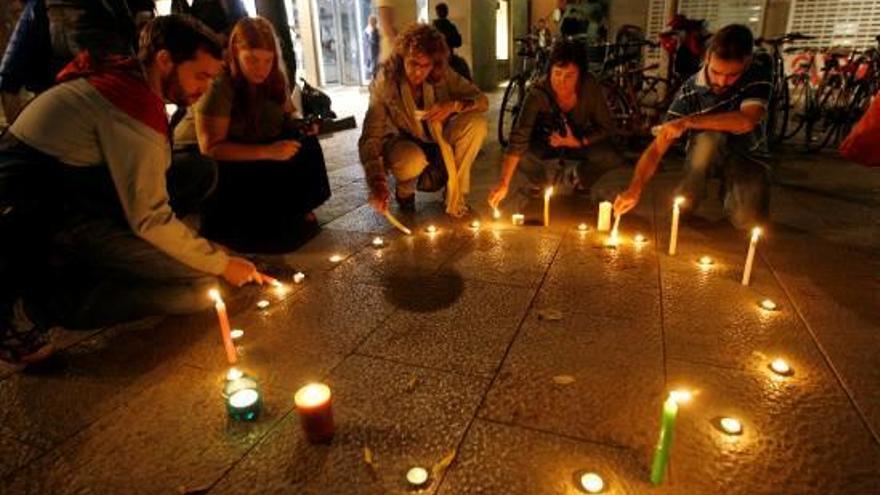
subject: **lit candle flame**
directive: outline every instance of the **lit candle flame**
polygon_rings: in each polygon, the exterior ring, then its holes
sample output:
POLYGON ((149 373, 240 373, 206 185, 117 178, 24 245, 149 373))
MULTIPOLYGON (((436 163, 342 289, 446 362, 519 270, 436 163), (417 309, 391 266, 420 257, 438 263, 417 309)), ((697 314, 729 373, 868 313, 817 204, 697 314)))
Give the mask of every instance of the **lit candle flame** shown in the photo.
POLYGON ((421 467, 413 467, 406 473, 406 478, 409 483, 414 486, 421 486, 427 481, 428 477, 428 472, 425 468, 421 467))
POLYGON ((241 329, 234 329, 230 331, 230 337, 234 340, 240 339, 244 335, 244 331, 241 329))
POLYGON ((475 220, 471 222, 470 227, 474 229, 479 229, 481 225, 480 221, 479 220, 475 220))
POLYGON ((544 193, 545 198, 549 198, 553 195, 554 189, 552 186, 549 187, 545 189, 545 195, 544 193))
POLYGON ((679 389, 681 390, 674 390, 669 392, 669 398, 673 400, 679 404, 684 404, 690 402, 692 399, 692 393, 688 390, 679 389))
POLYGON ((677 206, 681 206, 686 202, 686 198, 683 196, 677 196, 674 200, 674 205, 677 206))
POLYGON ((326 402, 330 399, 331 395, 330 389, 327 385, 319 383, 312 383, 300 388, 295 395, 295 403, 297 407, 313 408, 326 402))
POLYGON ((724 432, 730 435, 737 435, 741 434, 743 429, 740 421, 734 418, 726 417, 720 419, 720 426, 724 432))
POLYGON ((752 230, 752 239, 756 241, 761 235, 763 230, 759 227, 754 227, 752 230))
POLYGON ((774 373, 785 376, 785 375, 789 375, 792 373, 792 369, 784 359, 778 358, 773 360, 770 364, 770 368, 774 373))
POLYGON ((384 245, 384 241, 382 237, 377 236, 372 240, 372 244, 377 247, 383 246, 384 245))
POLYGON ((298 284, 302 282, 305 278, 305 274, 301 272, 298 272, 294 274, 293 278, 294 282, 298 284))
POLYGON ((264 300, 259 300, 256 304, 256 306, 260 309, 265 309, 269 307, 270 303, 268 300, 262 299, 264 300))
POLYGON ((231 381, 236 380, 242 377, 243 376, 243 372, 237 368, 234 367, 229 369, 226 376, 227 380, 231 381))
POLYGON ((586 232, 589 228, 587 224, 585 223, 580 223, 578 226, 578 230, 581 232, 586 232))
POLYGON ((712 265, 714 264, 714 260, 709 256, 702 256, 699 260, 699 264, 703 266, 703 267, 707 267, 712 265))
POLYGON ((335 254, 329 258, 329 261, 333 263, 337 263, 339 262, 343 259, 341 255, 335 254))
POLYGON ((634 242, 638 244, 642 244, 642 243, 646 242, 646 238, 641 234, 636 234, 634 237, 634 242))
POLYGON ((761 301, 760 306, 764 309, 768 311, 775 311, 778 307, 776 303, 773 301, 769 299, 765 299, 761 301))
POLYGON ((592 494, 596 493, 600 493, 604 488, 604 480, 598 474, 590 472, 582 475, 580 480, 581 486, 586 492, 592 494))
POLYGON ((210 289, 208 293, 209 296, 213 301, 217 302, 221 302, 222 300, 220 293, 218 289, 210 289))
POLYGON ((496 220, 500 219, 502 215, 501 211, 499 209, 495 208, 493 208, 493 218, 496 220))
POLYGON ((229 403, 231 407, 238 409, 248 407, 256 403, 259 398, 259 393, 253 389, 242 389, 232 394, 229 398, 229 403))
POLYGON ((427 227, 426 230, 429 234, 433 234, 437 232, 437 228, 436 226, 432 224, 427 227))

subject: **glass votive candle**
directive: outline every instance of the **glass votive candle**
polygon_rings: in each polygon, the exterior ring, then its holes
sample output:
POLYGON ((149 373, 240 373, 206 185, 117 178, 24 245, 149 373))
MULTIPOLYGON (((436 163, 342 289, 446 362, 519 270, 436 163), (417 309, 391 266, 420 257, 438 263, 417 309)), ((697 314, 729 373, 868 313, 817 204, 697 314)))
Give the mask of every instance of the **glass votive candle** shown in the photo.
POLYGON ((226 403, 227 413, 230 419, 237 421, 254 421, 259 417, 262 407, 262 399, 258 383, 254 378, 247 375, 235 368, 231 368, 227 374, 227 381, 223 391, 223 396, 226 403))
POLYGON ((326 384, 313 383, 300 388, 295 395, 295 405, 300 417, 302 427, 309 441, 313 443, 328 443, 332 440, 335 429, 332 412, 331 401, 331 390, 326 384))

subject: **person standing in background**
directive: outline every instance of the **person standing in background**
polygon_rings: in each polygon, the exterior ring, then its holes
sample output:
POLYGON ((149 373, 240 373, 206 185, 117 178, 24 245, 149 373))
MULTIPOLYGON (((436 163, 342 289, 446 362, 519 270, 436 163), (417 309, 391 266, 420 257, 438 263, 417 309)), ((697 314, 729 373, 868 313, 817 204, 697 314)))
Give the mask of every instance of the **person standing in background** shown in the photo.
POLYGON ((386 61, 393 53, 395 39, 398 33, 405 29, 408 25, 417 21, 417 17, 416 4, 415 0, 374 0, 374 4, 378 18, 380 34, 380 48, 379 63, 386 61))
POLYGON ((365 63, 368 75, 372 79, 375 75, 379 60, 380 43, 381 37, 378 27, 378 18, 374 15, 370 15, 368 19, 368 24, 363 33, 363 41, 365 56, 365 63))

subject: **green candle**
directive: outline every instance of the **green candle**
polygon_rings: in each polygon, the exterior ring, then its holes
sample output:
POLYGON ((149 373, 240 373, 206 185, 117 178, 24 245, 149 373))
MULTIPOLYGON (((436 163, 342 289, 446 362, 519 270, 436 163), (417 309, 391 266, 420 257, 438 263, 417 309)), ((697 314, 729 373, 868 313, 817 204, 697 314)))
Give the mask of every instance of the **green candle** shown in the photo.
POLYGON ((660 432, 653 460, 651 474, 651 484, 658 485, 662 483, 668 463, 672 441, 674 426, 678 410, 678 404, 671 393, 663 406, 660 432))

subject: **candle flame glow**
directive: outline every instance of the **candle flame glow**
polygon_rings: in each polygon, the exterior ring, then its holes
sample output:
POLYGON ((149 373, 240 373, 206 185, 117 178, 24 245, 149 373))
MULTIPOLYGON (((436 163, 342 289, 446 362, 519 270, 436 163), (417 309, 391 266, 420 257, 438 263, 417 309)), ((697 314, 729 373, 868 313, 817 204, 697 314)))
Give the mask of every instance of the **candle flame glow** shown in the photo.
POLYGON ((243 372, 237 368, 234 367, 229 369, 226 376, 227 380, 231 381, 236 380, 242 377, 243 376, 243 372))
POLYGON ((210 289, 208 293, 209 297, 216 302, 221 302, 222 300, 220 293, 218 289, 210 289))
POLYGON ((259 398, 259 393, 254 389, 242 389, 232 394, 229 398, 229 405, 235 408, 243 408, 248 407, 256 403, 259 398))
POLYGON ((753 240, 757 240, 760 236, 762 233, 762 229, 759 227, 754 227, 752 230, 752 238, 753 240))
POLYGON ((319 383, 312 383, 300 388, 295 395, 295 403, 297 407, 313 408, 327 402, 331 398, 331 393, 330 389, 327 385, 319 383))
POLYGON ((778 358, 773 360, 770 364, 770 368, 774 373, 785 376, 791 374, 792 370, 791 368, 785 360, 780 358, 778 358))
POLYGON ((642 244, 642 243, 646 242, 646 238, 641 234, 636 234, 634 237, 634 242, 638 244, 642 244))
POLYGON ((702 256, 699 260, 699 264, 705 267, 710 266, 714 264, 714 260, 711 257, 707 256, 702 256))
POLYGON ((409 483, 414 486, 419 486, 423 484, 427 481, 428 477, 428 472, 425 468, 421 467, 413 467, 406 473, 406 478, 409 483))
POLYGON ((342 261, 343 257, 342 256, 338 254, 333 254, 329 259, 330 262, 337 263, 341 261, 342 261))
POLYGON ((230 337, 234 340, 236 340, 244 336, 244 331, 241 329, 234 329, 230 331, 230 337))
POLYGON ((586 232, 589 228, 587 224, 585 223, 580 223, 578 226, 578 230, 582 232, 586 232))
POLYGON ((596 493, 600 493, 604 488, 604 480, 598 474, 590 472, 582 475, 580 480, 581 486, 586 492, 592 494, 596 493))
POLYGON ((544 193, 545 198, 548 198, 552 196, 554 192, 554 188, 551 186, 545 189, 545 195, 544 193))
POLYGON ((382 237, 376 236, 372 241, 372 243, 373 245, 378 247, 383 245, 384 243, 384 241, 382 237))
POLYGON ((777 308, 777 304, 773 301, 769 299, 765 299, 761 301, 760 306, 764 309, 768 311, 775 311, 777 308))
POLYGON ((293 278, 294 282, 298 284, 302 282, 305 278, 305 274, 301 272, 298 272, 294 274, 293 278))
POLYGON ((473 220, 470 225, 471 228, 475 229, 479 229, 481 225, 480 221, 478 220, 473 220))
POLYGON ((737 419, 728 417, 725 417, 720 419, 720 426, 724 432, 730 435, 737 435, 741 434, 743 430, 741 422, 737 419))
POLYGON ((684 404, 690 402, 692 399, 692 393, 688 390, 681 389, 679 390, 674 390, 669 392, 669 398, 679 404, 684 404))
POLYGON ((264 300, 259 300, 256 304, 256 306, 260 309, 265 309, 269 307, 270 303, 268 300, 262 299, 264 300))
POLYGON ((493 210, 493 218, 496 220, 500 219, 502 215, 501 211, 499 209, 495 208, 493 210))
POLYGON ((433 234, 437 232, 437 228, 436 226, 432 224, 427 227, 426 230, 429 234, 433 234))
POLYGON ((683 205, 686 201, 686 198, 683 196, 677 196, 674 200, 674 204, 675 206, 679 206, 683 205))

